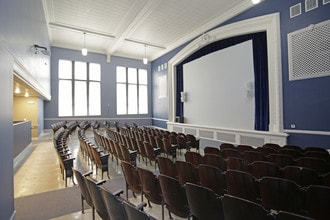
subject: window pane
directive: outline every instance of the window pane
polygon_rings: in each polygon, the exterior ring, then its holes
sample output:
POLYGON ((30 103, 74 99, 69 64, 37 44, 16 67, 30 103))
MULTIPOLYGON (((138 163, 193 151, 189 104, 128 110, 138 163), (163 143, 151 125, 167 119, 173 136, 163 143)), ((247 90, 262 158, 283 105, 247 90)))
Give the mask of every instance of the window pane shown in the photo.
POLYGON ((149 84, 147 82, 147 70, 143 69, 139 69, 139 84, 143 84, 145 85, 149 84))
POLYGON ((126 96, 126 84, 117 84, 117 114, 127 114, 126 105, 127 107, 126 96))
POLYGON ((137 85, 128 85, 128 114, 135 114, 139 113, 137 111, 137 85))
POLYGON ((72 116, 72 85, 71 80, 59 80, 58 97, 58 115, 61 116, 72 116))
POLYGON ((95 81, 101 81, 101 68, 100 64, 94 63, 90 63, 89 66, 89 79, 95 81))
POLYGON ((147 86, 141 86, 140 84, 139 89, 139 114, 147 114, 148 112, 148 95, 147 86))
POLYGON ((74 115, 77 116, 83 116, 87 115, 87 89, 86 82, 84 81, 75 81, 75 85, 74 106, 74 115))
POLYGON ((135 68, 128 68, 128 83, 131 84, 137 84, 137 69, 135 68))
POLYGON ((58 77, 61 79, 72 79, 72 62, 68 60, 59 60, 58 73, 58 77))
POLYGON ((124 67, 117 66, 116 74, 116 78, 117 82, 127 83, 126 82, 126 68, 124 67))
POLYGON ((77 79, 82 80, 87 80, 87 63, 83 62, 75 62, 75 72, 74 70, 75 77, 73 78, 77 79))
POLYGON ((101 106, 100 89, 100 83, 98 82, 90 82, 89 85, 89 115, 101 115, 101 111, 100 106, 101 106))

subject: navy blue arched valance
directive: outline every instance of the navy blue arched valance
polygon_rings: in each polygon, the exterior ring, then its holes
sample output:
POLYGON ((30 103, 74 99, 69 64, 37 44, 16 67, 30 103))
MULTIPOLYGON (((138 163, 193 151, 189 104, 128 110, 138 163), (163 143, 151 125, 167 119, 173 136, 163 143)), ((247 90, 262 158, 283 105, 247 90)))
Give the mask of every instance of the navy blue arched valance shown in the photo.
POLYGON ((266 32, 259 32, 261 33, 256 33, 239 36, 221 40, 207 45, 194 53, 188 57, 186 59, 176 66, 176 78, 177 82, 176 105, 177 103, 176 115, 181 118, 184 118, 183 111, 183 104, 180 100, 180 92, 183 91, 183 65, 194 60, 213 52, 238 44, 252 39, 253 45, 254 76, 255 80, 255 130, 265 131, 269 131, 269 98, 268 75, 267 43, 267 39, 266 32))

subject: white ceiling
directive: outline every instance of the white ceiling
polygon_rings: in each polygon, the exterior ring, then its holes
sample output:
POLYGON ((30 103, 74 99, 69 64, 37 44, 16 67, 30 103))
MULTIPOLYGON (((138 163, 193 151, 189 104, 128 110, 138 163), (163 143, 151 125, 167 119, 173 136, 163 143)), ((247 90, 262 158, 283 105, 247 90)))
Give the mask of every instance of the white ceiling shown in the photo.
POLYGON ((85 38, 87 49, 93 52, 131 58, 142 59, 146 54, 149 60, 153 60, 176 48, 184 43, 201 35, 222 22, 246 10, 252 6, 251 0, 42 0, 48 27, 50 41, 52 46, 81 50, 84 43, 84 32, 86 33, 85 38))

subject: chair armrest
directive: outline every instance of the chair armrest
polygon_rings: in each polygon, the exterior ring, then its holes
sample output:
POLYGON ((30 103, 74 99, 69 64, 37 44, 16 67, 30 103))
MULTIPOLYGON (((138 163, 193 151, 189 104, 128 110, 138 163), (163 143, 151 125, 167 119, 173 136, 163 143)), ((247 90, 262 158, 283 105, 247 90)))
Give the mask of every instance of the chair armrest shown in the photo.
POLYGON ((136 206, 137 209, 143 211, 143 208, 147 206, 147 203, 143 202, 139 204, 136 206))
POLYGON ((96 185, 100 185, 106 182, 106 180, 100 180, 95 183, 96 185))
POLYGON ((116 197, 119 197, 120 195, 121 194, 125 191, 122 190, 118 190, 113 193, 116 197))
POLYGON ((83 174, 84 178, 85 177, 90 175, 94 172, 90 171, 83 174))

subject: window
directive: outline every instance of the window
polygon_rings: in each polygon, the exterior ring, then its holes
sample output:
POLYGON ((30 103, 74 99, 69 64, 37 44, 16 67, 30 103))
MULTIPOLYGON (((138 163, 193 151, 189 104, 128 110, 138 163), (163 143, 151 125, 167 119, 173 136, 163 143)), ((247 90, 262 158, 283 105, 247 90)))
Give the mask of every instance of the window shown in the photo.
POLYGON ((117 115, 130 114, 148 114, 148 91, 147 74, 147 70, 117 66, 116 72, 117 92, 117 115))
POLYGON ((59 60, 58 73, 59 80, 58 95, 58 116, 76 116, 101 115, 101 89, 100 85, 101 77, 101 69, 100 64, 94 63, 90 63, 66 60, 59 60))

